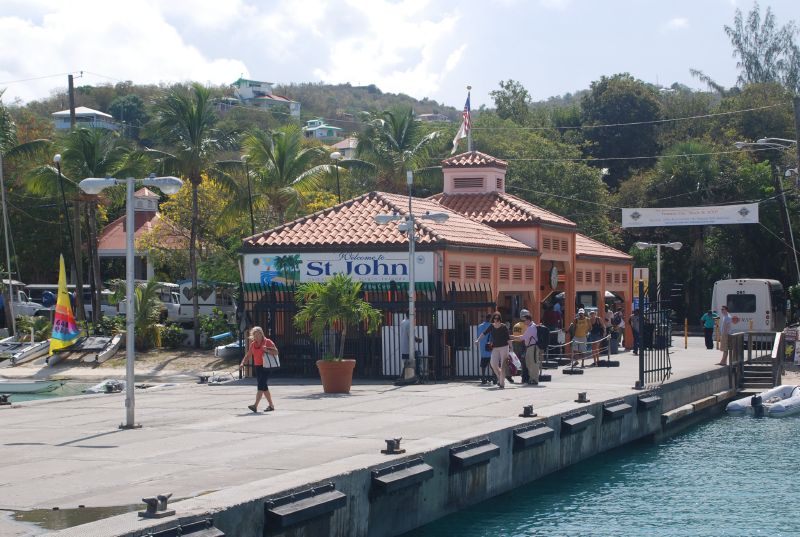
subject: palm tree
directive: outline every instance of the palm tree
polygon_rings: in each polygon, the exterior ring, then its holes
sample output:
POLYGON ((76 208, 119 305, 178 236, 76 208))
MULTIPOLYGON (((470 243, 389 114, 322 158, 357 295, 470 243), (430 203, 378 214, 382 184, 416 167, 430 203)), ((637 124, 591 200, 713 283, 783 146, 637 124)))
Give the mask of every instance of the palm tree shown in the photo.
POLYGON ((192 283, 195 346, 200 347, 199 307, 197 288, 197 262, 198 188, 203 180, 204 175, 212 171, 216 154, 224 144, 219 132, 215 128, 216 118, 209 90, 195 82, 190 89, 178 88, 171 90, 155 107, 158 129, 160 133, 172 147, 172 152, 156 150, 148 150, 162 165, 165 172, 180 174, 190 182, 192 190, 192 210, 189 249, 189 270, 192 283))
POLYGON ((340 333, 339 347, 336 353, 337 360, 343 357, 345 341, 348 327, 365 322, 368 334, 380 328, 382 313, 361 297, 361 283, 344 274, 336 274, 324 282, 309 282, 301 285, 296 292, 296 301, 301 306, 293 321, 297 329, 304 329, 309 323, 312 338, 321 341, 327 328, 332 328, 340 333))
MULTIPOLYGON (((3 190, 3 198, 5 194, 4 169, 4 157, 16 158, 14 157, 28 157, 46 148, 49 142, 48 140, 35 140, 20 144, 18 142, 16 125, 9 111, 2 102, 2 97, 4 90, 0 91, 0 186, 3 190)), ((7 228, 9 221, 7 213, 7 207, 2 207, 3 213, 3 226, 6 232, 6 237, 11 234, 7 228)), ((7 326, 11 327, 14 326, 14 319, 7 318, 7 326)), ((11 288, 9 284, 6 300, 11 300, 11 288)), ((10 318, 10 308, 5 308, 6 315, 10 318)), ((10 274, 11 267, 6 267, 10 274)), ((10 265, 10 260, 6 260, 10 265)))
MULTIPOLYGON (((253 130, 245 136, 242 143, 247 163, 246 170, 249 175, 251 191, 247 192, 246 187, 238 187, 238 194, 227 209, 226 218, 236 217, 248 209, 248 204, 252 202, 254 212, 266 215, 266 225, 280 225, 285 223, 290 210, 304 205, 307 196, 322 187, 323 180, 333 176, 334 166, 317 163, 326 157, 321 147, 304 147, 302 131, 296 125, 287 125, 271 131, 253 130)), ((229 161, 224 163, 223 169, 242 168, 242 161, 229 161)))
MULTIPOLYGON (((79 128, 68 133, 64 139, 62 153, 64 178, 77 197, 80 193, 75 186, 82 178, 140 175, 144 170, 145 163, 123 143, 118 134, 101 129, 79 128)), ((100 298, 102 285, 99 254, 97 250, 98 232, 96 218, 96 209, 100 196, 83 195, 87 203, 88 250, 93 283, 92 312, 93 321, 96 325, 101 317, 100 298)), ((31 192, 44 195, 57 195, 59 177, 50 166, 33 170, 27 185, 31 192)), ((118 187, 119 195, 124 191, 124 187, 118 187)))
POLYGON ((414 119, 412 108, 395 108, 378 113, 367 114, 366 119, 367 125, 363 132, 356 135, 358 142, 355 159, 341 161, 342 167, 355 171, 363 171, 375 177, 375 187, 380 190, 398 193, 406 193, 406 172, 412 170, 421 175, 439 175, 441 168, 428 166, 431 147, 440 134, 437 130, 424 136, 420 131, 420 122, 414 119))

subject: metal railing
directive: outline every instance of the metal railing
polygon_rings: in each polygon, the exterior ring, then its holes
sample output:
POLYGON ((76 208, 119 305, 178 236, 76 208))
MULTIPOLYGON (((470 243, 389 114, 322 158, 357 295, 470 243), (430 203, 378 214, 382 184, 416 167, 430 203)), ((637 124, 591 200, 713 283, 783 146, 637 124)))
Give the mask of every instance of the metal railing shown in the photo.
POLYGON ((774 387, 781 384, 783 365, 783 359, 785 352, 785 337, 783 332, 738 332, 728 336, 728 340, 731 386, 742 389, 744 381, 744 365, 771 365, 771 380, 774 387))

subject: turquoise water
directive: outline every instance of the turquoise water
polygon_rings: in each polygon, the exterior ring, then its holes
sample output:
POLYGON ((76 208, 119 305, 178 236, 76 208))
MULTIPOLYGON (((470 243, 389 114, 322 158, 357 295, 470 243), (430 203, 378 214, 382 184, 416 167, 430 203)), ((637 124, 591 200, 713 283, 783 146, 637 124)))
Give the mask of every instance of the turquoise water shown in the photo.
POLYGON ((97 383, 90 383, 72 382, 70 381, 53 391, 47 393, 25 394, 11 394, 11 399, 12 403, 34 400, 45 399, 49 399, 69 396, 82 395, 84 389, 94 386, 97 383))
POLYGON ((532 484, 444 518, 405 535, 411 537, 455 536, 464 537, 493 536, 693 536, 792 536, 800 533, 800 513, 797 506, 800 484, 797 461, 800 439, 800 417, 778 419, 723 416, 656 445, 640 444, 611 451, 539 480, 532 484))

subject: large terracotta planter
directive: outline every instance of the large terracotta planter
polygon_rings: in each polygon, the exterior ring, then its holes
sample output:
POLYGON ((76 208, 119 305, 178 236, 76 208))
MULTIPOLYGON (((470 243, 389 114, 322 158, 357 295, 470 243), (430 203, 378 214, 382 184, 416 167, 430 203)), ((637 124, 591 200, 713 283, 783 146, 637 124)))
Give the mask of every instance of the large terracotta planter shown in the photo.
POLYGON ((332 361, 318 360, 316 364, 318 368, 325 393, 349 393, 352 383, 353 370, 355 366, 356 361, 352 359, 346 359, 339 361, 332 361))

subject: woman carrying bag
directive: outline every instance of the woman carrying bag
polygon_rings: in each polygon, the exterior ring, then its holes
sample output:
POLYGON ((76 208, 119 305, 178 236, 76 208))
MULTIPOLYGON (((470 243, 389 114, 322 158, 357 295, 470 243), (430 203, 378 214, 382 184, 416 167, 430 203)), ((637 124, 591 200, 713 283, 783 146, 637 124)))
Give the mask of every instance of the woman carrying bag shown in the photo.
POLYGON ((266 337, 261 327, 256 326, 251 329, 250 333, 248 350, 241 362, 240 366, 243 367, 249 358, 252 358, 257 380, 257 391, 255 404, 247 406, 253 412, 258 412, 258 406, 263 395, 268 403, 268 407, 264 409, 265 412, 274 411, 274 405, 269 391, 268 384, 269 373, 270 369, 279 367, 278 350, 274 342, 266 337))

